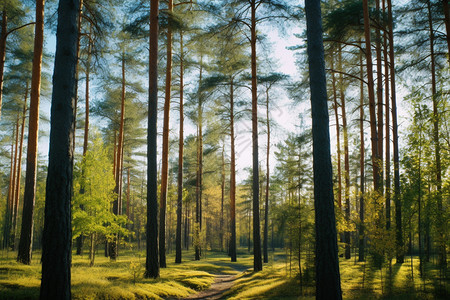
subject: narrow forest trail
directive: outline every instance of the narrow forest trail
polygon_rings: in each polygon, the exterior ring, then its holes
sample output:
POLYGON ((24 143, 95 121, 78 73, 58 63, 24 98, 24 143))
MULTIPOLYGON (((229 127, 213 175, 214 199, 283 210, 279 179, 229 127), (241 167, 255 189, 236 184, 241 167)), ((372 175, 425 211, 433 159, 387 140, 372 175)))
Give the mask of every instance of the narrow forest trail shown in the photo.
POLYGON ((219 262, 213 262, 213 264, 219 266, 223 266, 225 271, 225 267, 227 272, 219 272, 214 274, 215 278, 214 282, 209 289, 198 292, 200 293, 193 294, 183 299, 198 299, 210 299, 214 300, 221 299, 226 291, 227 291, 233 286, 234 282, 239 274, 249 269, 248 265, 241 264, 237 262, 225 262, 221 261, 219 262), (229 274, 228 269, 231 268, 235 271, 235 274, 229 274))

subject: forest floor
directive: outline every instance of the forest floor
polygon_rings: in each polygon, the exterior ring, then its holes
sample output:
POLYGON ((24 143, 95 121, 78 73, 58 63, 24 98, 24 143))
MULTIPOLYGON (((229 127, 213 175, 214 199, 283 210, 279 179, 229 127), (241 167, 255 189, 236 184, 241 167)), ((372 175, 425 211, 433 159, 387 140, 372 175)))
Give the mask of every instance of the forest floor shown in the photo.
POLYGON ((214 281, 208 289, 195 294, 193 294, 183 299, 207 299, 214 300, 221 299, 225 292, 229 291, 234 284, 239 274, 249 269, 248 265, 236 263, 226 262, 221 261, 219 262, 213 262, 213 264, 221 266, 226 266, 230 267, 238 273, 234 275, 232 274, 226 274, 220 273, 214 274, 214 281))
MULTIPOLYGON (((193 251, 183 252, 183 264, 174 264, 174 253, 169 253, 167 257, 167 268, 160 269, 160 279, 143 279, 145 260, 144 251, 135 251, 123 249, 117 261, 112 262, 98 252, 94 267, 89 267, 89 260, 86 253, 82 256, 72 255, 72 299, 77 300, 128 299, 227 299, 231 300, 250 299, 286 300, 295 299, 314 299, 314 267, 312 261, 302 260, 302 277, 298 271, 299 262, 295 260, 295 256, 281 250, 269 253, 269 263, 265 264, 260 272, 253 273, 253 256, 244 249, 239 249, 237 262, 232 263, 227 255, 221 252, 206 251, 200 261, 195 261, 193 251)), ((370 262, 358 262, 354 259, 348 260, 341 259, 340 263, 341 283, 344 299, 449 299, 450 291, 450 283, 448 279, 440 279, 438 270, 433 262, 425 264, 424 275, 419 274, 417 257, 407 257, 404 264, 384 265, 382 269, 373 267, 370 262)), ((40 253, 35 250, 30 267, 16 262, 16 252, 0 251, 0 299, 38 299, 41 274, 40 253)), ((304 257, 310 256, 305 253, 304 257)))

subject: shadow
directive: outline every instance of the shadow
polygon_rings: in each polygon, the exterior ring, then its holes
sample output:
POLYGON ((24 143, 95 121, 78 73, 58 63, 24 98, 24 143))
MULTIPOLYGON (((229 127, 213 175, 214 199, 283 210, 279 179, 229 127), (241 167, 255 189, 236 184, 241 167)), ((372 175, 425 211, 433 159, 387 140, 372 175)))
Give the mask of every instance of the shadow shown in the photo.
POLYGON ((39 297, 39 287, 27 287, 16 284, 8 284, 2 283, 0 286, 1 293, 0 294, 0 300, 31 300, 38 299, 39 297))

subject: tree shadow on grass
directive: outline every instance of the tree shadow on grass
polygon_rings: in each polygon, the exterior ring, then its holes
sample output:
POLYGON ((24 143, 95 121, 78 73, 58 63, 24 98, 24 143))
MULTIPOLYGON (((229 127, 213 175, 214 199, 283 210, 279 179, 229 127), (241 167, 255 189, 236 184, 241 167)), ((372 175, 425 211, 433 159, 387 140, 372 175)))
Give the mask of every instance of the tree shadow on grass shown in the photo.
POLYGON ((0 300, 27 300, 38 299, 39 297, 39 288, 41 287, 28 287, 13 283, 0 283, 0 300))

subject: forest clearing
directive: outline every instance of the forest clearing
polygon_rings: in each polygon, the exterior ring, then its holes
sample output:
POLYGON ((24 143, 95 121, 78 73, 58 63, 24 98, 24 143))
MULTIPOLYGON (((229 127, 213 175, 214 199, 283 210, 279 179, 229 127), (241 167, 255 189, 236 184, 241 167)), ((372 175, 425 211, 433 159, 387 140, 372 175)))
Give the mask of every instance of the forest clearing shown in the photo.
POLYGON ((449 239, 450 201, 450 10, 448 0, 6 0, 0 2, 0 298, 54 300, 91 299, 296 299, 338 300, 347 299, 450 299, 449 239))
MULTIPOLYGON (((311 269, 305 271, 311 274, 304 275, 301 284, 298 274, 298 264, 282 249, 270 254, 271 262, 265 266, 263 272, 252 273, 252 255, 246 252, 246 249, 239 249, 239 262, 230 262, 226 253, 209 252, 203 261, 195 261, 193 250, 186 254, 186 261, 181 265, 173 263, 174 255, 168 254, 168 266, 161 273, 161 279, 146 279, 141 276, 144 266, 144 252, 124 250, 117 262, 112 262, 106 257, 100 257, 95 267, 89 267, 89 258, 75 256, 72 265, 72 299, 77 300, 96 299, 100 300, 113 299, 235 299, 314 299, 314 287, 311 269), (229 280, 224 286, 212 287, 217 279, 222 280, 229 280)), ((403 265, 393 264, 390 276, 388 265, 379 270, 369 264, 355 261, 341 261, 341 274, 343 299, 436 299, 437 288, 444 283, 449 290, 448 283, 437 282, 436 269, 431 264, 426 266, 427 277, 421 279, 418 272, 418 259, 416 255, 413 259, 414 273, 411 273, 410 257, 403 265)), ((36 256, 30 266, 25 266, 16 262, 13 257, 7 258, 4 251, 1 256, 0 279, 0 300, 23 299, 38 299, 40 282, 40 253, 36 251, 36 256)))

